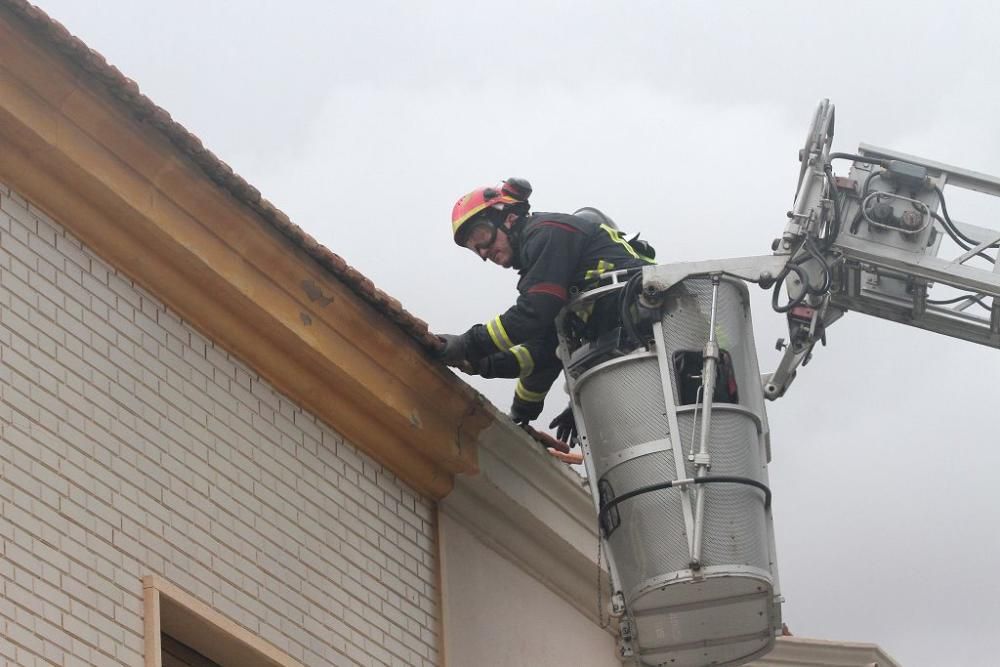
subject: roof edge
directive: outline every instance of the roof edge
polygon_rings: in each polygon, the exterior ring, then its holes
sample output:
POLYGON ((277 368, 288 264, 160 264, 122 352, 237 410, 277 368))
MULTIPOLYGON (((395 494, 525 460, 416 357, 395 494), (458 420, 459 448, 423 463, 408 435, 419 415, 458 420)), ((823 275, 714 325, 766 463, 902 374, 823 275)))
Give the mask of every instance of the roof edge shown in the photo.
POLYGON ((477 435, 495 420, 483 408, 484 398, 428 354, 426 325, 415 320, 358 273, 304 234, 305 248, 205 176, 205 172, 156 131, 87 78, 5 8, 20 0, 0 0, 0 178, 63 226, 102 257, 180 314, 186 321, 244 361, 269 382, 421 492, 435 499, 450 493, 456 474, 477 472, 477 435), (332 262, 354 282, 346 282, 328 269, 332 262), (388 320, 409 325, 388 327, 388 320))
POLYGON ((430 331, 426 322, 407 311, 398 300, 376 287, 372 281, 291 221, 287 215, 262 196, 260 192, 205 146, 199 138, 173 119, 170 114, 141 92, 138 84, 38 7, 24 0, 0 0, 0 5, 22 20, 38 36, 101 87, 136 119, 158 131, 165 139, 186 156, 211 180, 270 224, 367 302, 371 304, 428 351, 439 349, 440 343, 430 331))

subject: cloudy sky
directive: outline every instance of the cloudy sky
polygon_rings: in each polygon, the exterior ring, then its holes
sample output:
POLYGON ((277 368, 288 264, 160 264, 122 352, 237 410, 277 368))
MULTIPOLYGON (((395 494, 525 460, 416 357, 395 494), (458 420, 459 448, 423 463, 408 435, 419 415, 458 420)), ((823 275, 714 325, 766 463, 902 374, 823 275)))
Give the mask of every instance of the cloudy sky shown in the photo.
MULTIPOLYGON (((105 56, 306 230, 361 270, 439 332, 458 332, 503 310, 513 300, 516 277, 451 245, 449 211, 461 193, 515 174, 533 181, 535 210, 571 210, 586 205, 602 207, 624 228, 655 241, 661 259, 682 261, 766 253, 783 226, 798 174, 797 154, 817 101, 828 96, 837 106, 837 150, 853 151, 861 141, 1000 175, 998 11, 994 3, 884 2, 493 2, 36 0, 44 10, 105 56)), ((849 315, 829 331, 829 347, 819 351, 785 398, 769 406, 774 456, 771 477, 786 621, 797 636, 878 643, 905 666, 992 665, 1000 608, 1000 503, 997 489, 1000 352, 860 315, 849 315)), ((784 322, 753 287, 761 368, 773 368, 784 322)), ((1000 207, 984 196, 949 198, 954 218, 1000 228, 1000 207)), ((509 381, 476 384, 500 407, 509 405, 509 381)))

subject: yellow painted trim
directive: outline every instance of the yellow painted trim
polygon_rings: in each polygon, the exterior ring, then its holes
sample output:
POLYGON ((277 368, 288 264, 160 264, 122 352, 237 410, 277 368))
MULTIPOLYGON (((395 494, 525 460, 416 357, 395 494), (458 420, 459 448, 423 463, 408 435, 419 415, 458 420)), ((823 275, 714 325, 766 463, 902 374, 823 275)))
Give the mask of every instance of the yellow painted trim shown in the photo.
POLYGON ((68 229, 102 257, 159 298, 209 338, 236 355, 277 388, 425 495, 438 499, 451 491, 454 474, 477 472, 476 439, 494 419, 477 405, 475 392, 430 358, 418 344, 247 206, 235 200, 151 126, 135 119, 120 103, 44 43, 38 45, 14 17, 0 9, 0 178, 68 229))

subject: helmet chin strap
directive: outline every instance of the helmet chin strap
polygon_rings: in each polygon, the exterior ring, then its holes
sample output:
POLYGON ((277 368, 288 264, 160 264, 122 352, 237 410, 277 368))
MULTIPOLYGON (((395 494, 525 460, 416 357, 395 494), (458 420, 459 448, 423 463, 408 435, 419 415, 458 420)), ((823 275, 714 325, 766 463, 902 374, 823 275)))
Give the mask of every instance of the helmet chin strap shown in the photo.
POLYGON ((521 236, 523 225, 526 215, 518 215, 509 228, 503 225, 502 229, 507 235, 510 243, 512 254, 512 262, 511 267, 517 270, 521 270, 520 254, 521 236))

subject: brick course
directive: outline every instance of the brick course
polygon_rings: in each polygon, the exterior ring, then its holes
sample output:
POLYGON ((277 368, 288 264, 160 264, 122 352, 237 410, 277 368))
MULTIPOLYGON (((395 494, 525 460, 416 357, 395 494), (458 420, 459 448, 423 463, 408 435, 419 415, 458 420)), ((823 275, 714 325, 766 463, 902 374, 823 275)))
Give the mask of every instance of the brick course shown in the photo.
POLYGON ((9 664, 142 665, 142 575, 158 574, 307 665, 437 665, 433 505, 322 423, 270 387, 250 369, 205 338, 24 199, 0 184, 0 657, 9 664))

